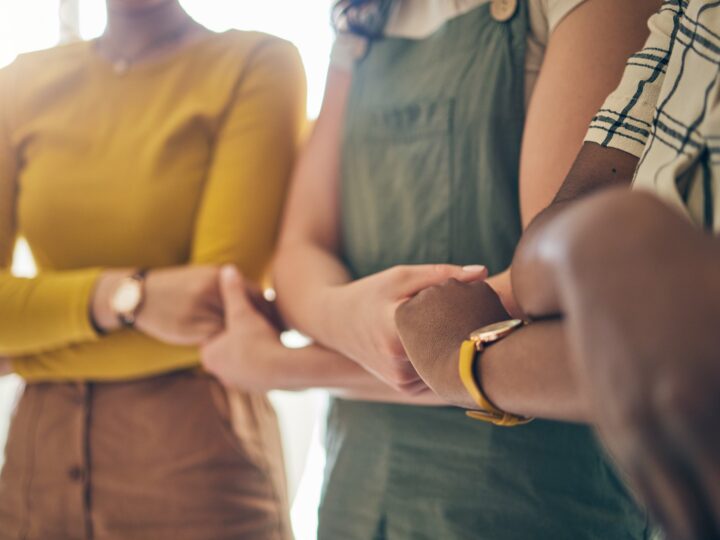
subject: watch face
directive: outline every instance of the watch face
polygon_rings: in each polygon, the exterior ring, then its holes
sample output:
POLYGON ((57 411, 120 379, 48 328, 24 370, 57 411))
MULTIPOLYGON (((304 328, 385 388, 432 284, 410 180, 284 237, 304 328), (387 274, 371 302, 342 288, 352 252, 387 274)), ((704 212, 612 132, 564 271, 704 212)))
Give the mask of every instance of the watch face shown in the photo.
POLYGON ((119 314, 131 314, 136 310, 141 300, 142 296, 141 284, 135 280, 129 279, 122 282, 118 287, 113 297, 112 304, 113 310, 119 314))
POLYGON ((523 320, 517 319, 511 319, 513 320, 502 321, 479 329, 475 331, 470 335, 470 340, 477 341, 484 343, 491 343, 503 337, 524 324, 523 320))

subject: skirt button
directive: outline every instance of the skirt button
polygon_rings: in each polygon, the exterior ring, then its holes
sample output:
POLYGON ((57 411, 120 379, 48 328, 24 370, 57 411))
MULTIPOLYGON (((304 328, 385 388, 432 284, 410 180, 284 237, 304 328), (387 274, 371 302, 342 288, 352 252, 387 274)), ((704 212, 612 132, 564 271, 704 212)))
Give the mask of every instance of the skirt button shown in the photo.
POLYGON ((78 466, 74 466, 68 469, 68 476, 70 480, 74 482, 78 482, 82 481, 85 477, 85 471, 82 467, 78 466))
POLYGON ((492 17, 499 22, 505 22, 511 20, 517 11, 518 5, 518 0, 492 0, 490 10, 492 17))

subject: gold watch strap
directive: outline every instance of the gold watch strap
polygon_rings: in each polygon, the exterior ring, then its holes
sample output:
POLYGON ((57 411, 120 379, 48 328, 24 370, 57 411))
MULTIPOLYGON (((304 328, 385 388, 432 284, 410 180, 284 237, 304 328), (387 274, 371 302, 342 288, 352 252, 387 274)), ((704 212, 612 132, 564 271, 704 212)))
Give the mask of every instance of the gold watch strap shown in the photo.
POLYGON ((466 411, 467 417, 491 423, 499 426, 510 427, 526 424, 532 421, 532 419, 508 413, 496 407, 484 394, 475 377, 475 365, 481 351, 475 341, 467 340, 461 345, 459 363, 459 374, 463 384, 475 403, 479 406, 480 410, 476 411, 466 411))

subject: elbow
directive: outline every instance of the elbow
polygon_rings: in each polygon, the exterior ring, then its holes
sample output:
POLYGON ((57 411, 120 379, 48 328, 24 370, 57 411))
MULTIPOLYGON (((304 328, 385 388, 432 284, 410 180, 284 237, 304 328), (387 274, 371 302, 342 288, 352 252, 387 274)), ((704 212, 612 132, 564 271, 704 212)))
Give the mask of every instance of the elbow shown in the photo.
POLYGON ((511 268, 511 277, 512 289, 517 303, 521 311, 531 318, 539 318, 553 316, 559 314, 558 281, 557 273, 559 261, 565 257, 565 250, 568 244, 563 237, 563 228, 554 226, 557 220, 540 222, 536 220, 522 239, 515 254, 511 268))
POLYGON ((601 278, 608 271, 643 257, 645 253, 654 250, 658 242, 662 243, 677 230, 692 229, 690 223, 652 194, 624 189, 610 189, 576 205, 564 226, 566 230, 556 238, 556 264, 565 277, 573 282, 592 283, 601 278))

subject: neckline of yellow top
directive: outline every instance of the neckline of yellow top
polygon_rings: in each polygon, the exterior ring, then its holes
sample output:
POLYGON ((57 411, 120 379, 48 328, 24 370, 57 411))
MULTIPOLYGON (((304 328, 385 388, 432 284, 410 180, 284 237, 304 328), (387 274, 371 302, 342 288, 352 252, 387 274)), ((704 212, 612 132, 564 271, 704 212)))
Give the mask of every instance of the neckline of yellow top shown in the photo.
POLYGON ((156 66, 183 54, 191 47, 208 41, 227 32, 218 33, 203 28, 199 31, 190 33, 182 39, 176 42, 160 48, 140 57, 136 61, 121 59, 114 60, 101 53, 98 47, 100 38, 96 38, 86 42, 92 56, 117 76, 120 77, 156 66))

